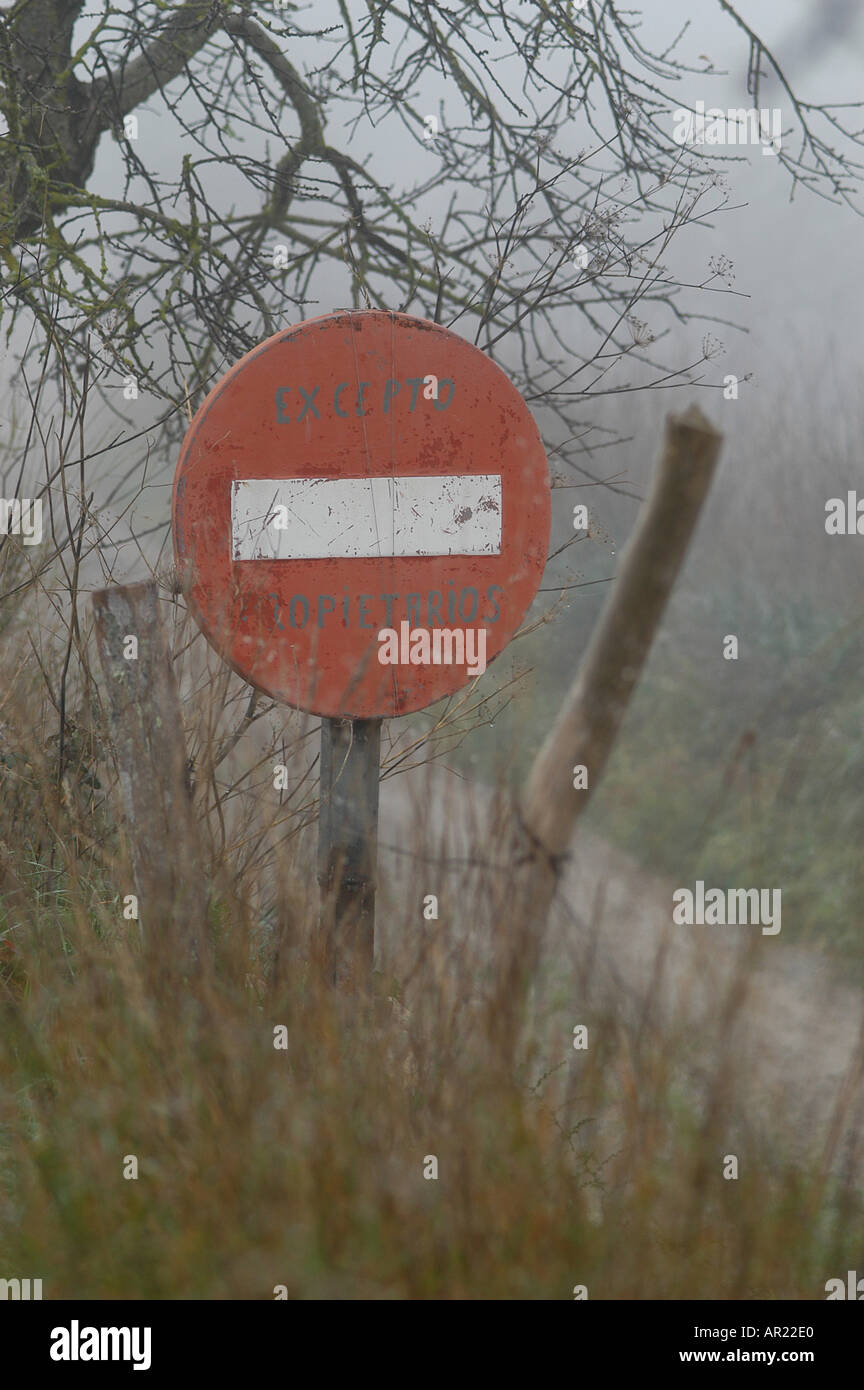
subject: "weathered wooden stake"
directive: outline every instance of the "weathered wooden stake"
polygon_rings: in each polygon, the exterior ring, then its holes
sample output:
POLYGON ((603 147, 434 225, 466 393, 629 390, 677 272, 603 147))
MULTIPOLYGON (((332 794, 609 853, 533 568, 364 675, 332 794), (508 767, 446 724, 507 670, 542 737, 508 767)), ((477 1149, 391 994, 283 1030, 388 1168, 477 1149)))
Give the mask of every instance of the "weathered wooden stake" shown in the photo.
MULTIPOLYGON (((577 821, 600 781, 639 680, 709 492, 722 445, 722 436, 695 405, 683 414, 667 417, 665 444, 648 497, 622 557, 618 576, 595 628, 575 680, 533 764, 521 797, 506 854, 515 871, 505 882, 510 922, 518 924, 501 947, 501 996, 509 997, 515 1009, 536 971, 545 923, 577 821), (576 785, 574 770, 581 766, 588 770, 588 786, 576 785)), ((502 1051, 515 1036, 509 1020, 502 1016, 499 1045, 502 1051)))
POLYGON ((97 647, 104 678, 103 701, 111 732, 128 830, 142 937, 147 954, 187 968, 200 965, 206 922, 207 897, 197 824, 188 787, 182 715, 166 638, 159 617, 157 584, 148 582, 93 592, 97 647))
POLYGON ((566 852, 577 820, 600 781, 648 656, 710 489, 723 438, 695 405, 683 414, 667 416, 665 444, 650 491, 622 557, 619 572, 588 645, 575 680, 533 764, 522 795, 522 820, 531 840, 552 860, 566 852), (573 770, 578 764, 588 768, 588 788, 574 791, 573 770))
POLYGON ((330 981, 339 984, 360 984, 370 978, 373 966, 381 719, 321 719, 320 794, 318 868, 321 903, 320 927, 325 970, 330 981))

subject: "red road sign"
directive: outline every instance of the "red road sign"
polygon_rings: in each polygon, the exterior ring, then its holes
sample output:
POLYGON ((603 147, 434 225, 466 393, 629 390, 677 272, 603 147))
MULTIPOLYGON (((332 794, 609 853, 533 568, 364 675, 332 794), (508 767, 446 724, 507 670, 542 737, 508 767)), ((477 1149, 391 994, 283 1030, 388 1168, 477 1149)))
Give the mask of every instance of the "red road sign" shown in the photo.
POLYGON ((343 312, 311 320, 269 338, 231 368, 200 406, 184 440, 173 487, 174 552, 193 612, 209 641, 243 678, 278 700, 319 715, 361 718, 397 715, 417 710, 461 688, 510 641, 536 593, 547 557, 550 519, 549 472, 536 424, 516 388, 488 357, 459 336, 426 320, 384 311, 343 312))

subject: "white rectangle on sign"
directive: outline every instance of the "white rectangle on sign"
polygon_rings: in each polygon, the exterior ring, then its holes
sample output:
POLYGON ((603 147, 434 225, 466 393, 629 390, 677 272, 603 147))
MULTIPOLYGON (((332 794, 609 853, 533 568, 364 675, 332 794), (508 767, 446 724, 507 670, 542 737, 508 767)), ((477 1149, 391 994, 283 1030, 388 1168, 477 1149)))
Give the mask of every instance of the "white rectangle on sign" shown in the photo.
POLYGON ((501 475, 453 474, 440 476, 263 479, 235 480, 232 486, 233 560, 489 555, 501 554, 501 475))

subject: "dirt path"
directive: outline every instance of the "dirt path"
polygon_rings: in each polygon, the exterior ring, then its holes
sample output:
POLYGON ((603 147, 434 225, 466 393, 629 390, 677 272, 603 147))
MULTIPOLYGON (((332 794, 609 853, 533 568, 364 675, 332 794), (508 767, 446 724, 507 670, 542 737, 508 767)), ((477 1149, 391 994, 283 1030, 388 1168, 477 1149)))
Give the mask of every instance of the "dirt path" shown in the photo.
MULTIPOLYGON (((832 1149, 835 1164, 859 1163, 857 1137, 864 1132, 864 993, 838 979, 837 970, 813 952, 761 933, 759 926, 679 926, 672 923, 672 889, 684 886, 650 874, 608 843, 583 832, 574 847, 550 927, 550 949, 571 983, 574 1007, 608 1008, 636 1028, 646 1023, 678 1036, 694 1086, 704 1084, 714 1075, 718 1055, 734 1057, 736 1103, 751 1129, 782 1120, 784 1145, 802 1158, 832 1149), (727 1000, 737 988, 742 998, 730 1025, 727 1000), (834 1135, 835 1112, 845 1096, 844 1118, 834 1135)), ((386 958, 396 951, 395 934, 422 928, 422 900, 427 893, 438 896, 441 928, 470 919, 475 937, 496 929, 483 915, 483 875, 475 863, 495 861, 494 846, 483 840, 483 822, 490 800, 490 791, 440 767, 420 769, 385 780, 381 787, 379 919, 381 951, 386 958)))

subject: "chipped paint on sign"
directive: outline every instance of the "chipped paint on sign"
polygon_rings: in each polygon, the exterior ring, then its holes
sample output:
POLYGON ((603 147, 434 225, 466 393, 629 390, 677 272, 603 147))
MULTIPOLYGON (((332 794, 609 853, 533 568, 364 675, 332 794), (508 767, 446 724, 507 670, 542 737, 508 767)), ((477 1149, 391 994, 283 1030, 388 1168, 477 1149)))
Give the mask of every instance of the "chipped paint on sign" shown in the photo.
POLYGON ((177 574, 191 612, 209 641, 239 675, 272 698, 327 718, 377 718, 409 714, 461 690, 471 677, 460 663, 381 663, 378 633, 401 625, 465 632, 483 628, 486 665, 490 666, 518 630, 538 590, 548 552, 550 513, 549 469, 537 426, 517 389, 491 358, 452 330, 398 312, 339 310, 280 331, 235 363, 202 403, 186 434, 175 476, 172 516, 177 574))
POLYGON ((496 474, 451 474, 439 476, 261 479, 236 480, 232 487, 233 560, 237 561, 382 557, 499 555, 501 551, 501 476, 496 474))

